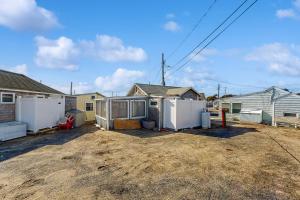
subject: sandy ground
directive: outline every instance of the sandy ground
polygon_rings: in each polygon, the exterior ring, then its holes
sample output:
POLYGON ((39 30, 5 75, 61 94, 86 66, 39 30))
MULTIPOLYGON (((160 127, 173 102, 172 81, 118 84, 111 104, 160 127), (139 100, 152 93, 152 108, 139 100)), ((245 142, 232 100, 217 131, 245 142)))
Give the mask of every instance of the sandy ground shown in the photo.
POLYGON ((0 144, 0 199, 300 199, 300 130, 283 128, 276 128, 260 125, 235 125, 229 129, 189 130, 177 133, 169 132, 158 133, 149 131, 128 131, 114 132, 100 131, 91 126, 86 126, 68 133, 60 132, 53 134, 22 138, 0 144))

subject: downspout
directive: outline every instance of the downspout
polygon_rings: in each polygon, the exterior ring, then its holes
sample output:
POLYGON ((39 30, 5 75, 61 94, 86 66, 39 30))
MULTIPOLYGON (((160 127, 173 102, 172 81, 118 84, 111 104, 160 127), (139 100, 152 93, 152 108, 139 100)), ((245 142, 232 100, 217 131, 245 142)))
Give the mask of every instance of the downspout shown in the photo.
POLYGON ((106 127, 107 125, 106 130, 110 130, 110 126, 109 128, 110 124, 110 116, 111 112, 110 108, 109 104, 110 106, 110 100, 111 99, 107 98, 106 105, 106 127))
POLYGON ((272 126, 276 126, 275 113, 275 99, 272 103, 272 126))
POLYGON ((276 103, 275 94, 275 89, 274 87, 272 91, 273 91, 271 98, 272 106, 272 126, 276 126, 275 113, 275 101, 276 103))

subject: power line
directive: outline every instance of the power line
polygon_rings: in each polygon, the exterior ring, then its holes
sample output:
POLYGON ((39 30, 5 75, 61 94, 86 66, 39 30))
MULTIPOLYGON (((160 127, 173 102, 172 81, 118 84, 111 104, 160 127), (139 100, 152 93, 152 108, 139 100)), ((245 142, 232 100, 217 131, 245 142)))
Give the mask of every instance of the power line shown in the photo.
POLYGON ((239 9, 249 0, 244 0, 243 3, 242 3, 221 23, 211 32, 210 32, 208 36, 206 37, 198 44, 187 54, 178 61, 172 66, 174 67, 178 65, 180 63, 190 55, 200 46, 207 40, 221 27, 237 12, 239 11, 239 9))
MULTIPOLYGON (((169 75, 173 74, 178 71, 186 65, 196 56, 204 50, 223 33, 234 23, 246 12, 259 0, 256 0, 250 5, 240 14, 229 24, 220 32, 213 38, 203 47, 195 54, 190 57, 191 58, 186 61, 186 62, 176 69, 171 73, 169 75)), ((186 55, 185 57, 187 57, 186 55)))
POLYGON ((167 57, 167 59, 168 59, 174 55, 177 51, 187 40, 198 27, 203 20, 208 14, 213 7, 216 3, 219 0, 213 0, 213 1, 205 12, 200 18, 191 30, 183 39, 176 47, 167 57))

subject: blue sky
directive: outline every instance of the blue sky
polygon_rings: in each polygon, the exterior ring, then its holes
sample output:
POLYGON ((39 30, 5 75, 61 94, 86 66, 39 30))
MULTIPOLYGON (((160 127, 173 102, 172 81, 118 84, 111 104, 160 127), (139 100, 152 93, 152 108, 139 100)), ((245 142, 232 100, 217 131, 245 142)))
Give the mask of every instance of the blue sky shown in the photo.
MULTIPOLYGON (((171 66, 167 72, 167 85, 193 86, 198 90, 209 95, 216 93, 218 81, 221 85, 221 95, 225 92, 237 94, 255 91, 274 85, 288 88, 294 91, 300 91, 300 36, 300 0, 261 0, 206 49, 178 72, 172 73, 177 69, 173 65, 186 54, 222 21, 240 4, 243 0, 217 0, 214 6, 183 46, 171 57, 168 56, 178 44, 191 30, 195 24, 214 0, 191 0, 187 1, 173 0, 130 0, 126 1, 108 0, 104 1, 94 0, 85 1, 57 0, 0 0, 0 39, 1 43, 0 68, 8 70, 23 73, 35 79, 64 92, 68 92, 71 80, 76 93, 98 91, 109 95, 113 91, 120 95, 125 94, 133 82, 155 83, 159 84, 160 80, 159 73, 161 52, 165 53, 167 57, 167 64, 171 66)), ((254 1, 249 0, 248 5, 254 1)))

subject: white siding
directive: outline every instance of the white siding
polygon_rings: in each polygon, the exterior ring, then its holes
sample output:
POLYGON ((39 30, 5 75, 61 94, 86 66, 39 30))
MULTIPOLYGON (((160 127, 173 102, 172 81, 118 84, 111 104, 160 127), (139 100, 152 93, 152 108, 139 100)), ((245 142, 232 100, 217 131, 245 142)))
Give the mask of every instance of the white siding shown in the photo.
MULTIPOLYGON (((272 122, 272 105, 271 101, 272 91, 264 93, 258 93, 250 95, 237 97, 229 98, 222 101, 222 103, 241 103, 241 109, 250 109, 263 110, 263 122, 270 123, 272 122)), ((230 117, 235 117, 239 118, 239 114, 232 114, 233 115, 230 117)))
POLYGON ((276 99, 275 108, 275 116, 278 117, 283 117, 283 113, 299 113, 300 115, 300 96, 295 94, 292 94, 285 97, 281 98, 277 100, 276 99))

